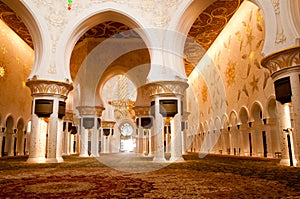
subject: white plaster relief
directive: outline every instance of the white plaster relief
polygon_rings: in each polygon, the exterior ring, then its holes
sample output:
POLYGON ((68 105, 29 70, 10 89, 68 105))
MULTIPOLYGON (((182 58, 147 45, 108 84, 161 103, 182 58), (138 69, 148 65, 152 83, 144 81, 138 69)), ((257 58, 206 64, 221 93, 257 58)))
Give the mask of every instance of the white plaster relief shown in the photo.
POLYGON ((284 32, 284 30, 282 26, 282 23, 280 17, 280 4, 279 0, 272 0, 272 4, 274 8, 274 11, 276 16, 277 26, 277 30, 275 44, 282 44, 286 42, 286 36, 284 32))

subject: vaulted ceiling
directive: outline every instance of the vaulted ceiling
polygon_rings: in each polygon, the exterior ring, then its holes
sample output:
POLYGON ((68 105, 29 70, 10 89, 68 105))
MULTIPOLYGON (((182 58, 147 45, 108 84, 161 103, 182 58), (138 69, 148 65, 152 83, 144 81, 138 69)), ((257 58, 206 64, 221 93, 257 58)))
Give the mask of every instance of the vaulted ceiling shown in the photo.
MULTIPOLYGON (((209 48, 222 30, 226 25, 230 19, 237 10, 241 4, 243 0, 217 0, 205 9, 199 16, 195 21, 190 30, 188 36, 195 41, 205 50, 209 49, 209 48)), ((88 31, 81 37, 77 43, 81 42, 87 38, 108 38, 112 36, 117 37, 140 37, 134 31, 130 31, 130 28, 125 25, 118 22, 108 21, 109 22, 102 23, 92 28, 88 31)), ((0 0, 0 19, 2 20, 24 40, 30 47, 34 49, 33 43, 30 35, 28 30, 24 24, 19 16, 5 4, 0 0)), ((185 51, 184 63, 187 76, 194 70, 195 64, 199 62, 203 55, 201 52, 197 53, 189 53, 190 49, 187 48, 185 51)))

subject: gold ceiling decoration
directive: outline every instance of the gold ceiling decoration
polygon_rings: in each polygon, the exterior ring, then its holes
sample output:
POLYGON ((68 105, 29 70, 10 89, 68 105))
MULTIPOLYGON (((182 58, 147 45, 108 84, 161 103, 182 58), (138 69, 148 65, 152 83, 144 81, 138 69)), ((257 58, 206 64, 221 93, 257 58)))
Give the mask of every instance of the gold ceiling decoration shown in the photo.
POLYGON ((5 4, 1 1, 0 2, 0 19, 6 23, 10 28, 26 42, 32 49, 34 48, 31 36, 27 28, 20 17, 12 10, 5 4))
MULTIPOLYGON (((217 0, 208 7, 201 13, 192 26, 188 34, 190 38, 192 38, 195 42, 199 44, 201 49, 208 50, 219 34, 224 28, 227 24, 233 15, 238 9, 243 1, 244 0, 217 0)), ((188 53, 189 51, 196 52, 199 50, 193 50, 189 44, 186 44, 185 50, 186 54, 185 58, 185 67, 188 77, 190 73, 201 59, 204 53, 192 54, 192 56, 188 53)))
POLYGON ((113 37, 118 38, 140 38, 140 36, 133 30, 127 26, 121 23, 112 21, 108 21, 97 25, 90 29, 79 39, 77 43, 78 43, 82 41, 87 38, 109 38, 113 37))
POLYGON ((217 37, 240 6, 243 0, 220 0, 216 1, 208 7, 201 13, 192 26, 188 34, 198 43, 205 49, 207 50, 211 45, 217 37))

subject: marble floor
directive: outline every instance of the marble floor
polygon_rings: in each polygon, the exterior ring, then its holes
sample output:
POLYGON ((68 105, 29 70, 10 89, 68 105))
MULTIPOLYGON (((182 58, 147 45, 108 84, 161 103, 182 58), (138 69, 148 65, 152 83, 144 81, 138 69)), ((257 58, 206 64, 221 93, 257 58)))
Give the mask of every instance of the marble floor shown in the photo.
POLYGON ((209 155, 203 157, 195 153, 184 155, 185 162, 167 162, 153 163, 151 157, 145 157, 127 153, 119 154, 103 154, 98 158, 80 158, 75 155, 64 157, 65 162, 57 164, 32 164, 26 163, 27 157, 6 157, 0 158, 0 198, 181 198, 300 198, 300 168, 281 166, 278 165, 280 159, 268 159, 231 156, 209 155))

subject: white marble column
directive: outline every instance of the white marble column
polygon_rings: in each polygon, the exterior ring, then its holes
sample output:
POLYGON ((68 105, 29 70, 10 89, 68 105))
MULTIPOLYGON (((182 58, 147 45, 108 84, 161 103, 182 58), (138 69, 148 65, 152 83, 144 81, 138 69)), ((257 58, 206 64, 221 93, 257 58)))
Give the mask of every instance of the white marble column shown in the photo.
POLYGON ((152 129, 149 129, 148 132, 148 156, 152 157, 152 155, 153 157, 155 152, 154 150, 153 152, 154 146, 155 143, 154 139, 156 139, 156 135, 155 137, 153 130, 152 132, 152 129))
POLYGON ((144 134, 143 127, 139 127, 138 130, 138 141, 137 139, 138 144, 138 148, 137 152, 140 154, 142 154, 144 151, 143 147, 144 148, 143 144, 144 145, 145 144, 144 141, 144 134))
POLYGON ((28 162, 42 163, 47 162, 53 162, 57 163, 62 161, 61 154, 61 138, 62 128, 58 125, 62 125, 59 118, 59 112, 62 117, 65 113, 63 112, 65 107, 61 106, 59 110, 59 101, 64 102, 67 98, 69 92, 73 89, 72 85, 66 82, 60 82, 40 80, 35 78, 27 81, 26 84, 31 90, 33 98, 32 115, 32 119, 30 137, 29 141, 30 145, 28 162), (37 100, 45 100, 44 102, 40 101, 42 104, 36 104, 37 100), (40 109, 35 110, 37 105, 40 109), (45 109, 48 111, 44 114, 45 109), (52 110, 47 110, 51 108, 52 106, 52 110))
POLYGON ((281 125, 282 130, 281 139, 281 146, 282 158, 280 162, 281 165, 286 165, 290 166, 290 161, 292 158, 293 163, 293 167, 297 165, 297 161, 295 158, 293 142, 293 138, 291 128, 290 108, 290 103, 280 104, 278 101, 278 107, 280 107, 281 125), (290 135, 290 139, 292 156, 290 158, 289 152, 288 141, 287 136, 290 135))
POLYGON ((79 157, 89 157, 88 150, 88 129, 85 129, 83 126, 83 124, 81 124, 81 128, 80 141, 80 152, 79 157))
POLYGON ((32 163, 45 163, 46 161, 46 156, 45 158, 46 150, 46 137, 48 130, 48 123, 43 120, 44 119, 39 119, 37 115, 33 114, 32 117, 32 127, 30 135, 29 152, 29 157, 27 161, 27 162, 32 163))
POLYGON ((70 155, 70 132, 68 131, 70 127, 68 126, 72 125, 72 123, 68 121, 65 121, 65 128, 63 132, 63 155, 70 155))
MULTIPOLYGON (((164 121, 162 116, 160 113, 159 100, 159 96, 155 96, 155 122, 154 128, 155 128, 154 132, 155 140, 155 145, 154 143, 155 148, 153 161, 156 162, 165 162, 164 149, 164 140, 163 135, 164 137, 164 131, 163 127, 164 125, 164 121)), ((152 132, 151 133, 152 135, 152 132)))
POLYGON ((177 109, 178 111, 174 118, 171 121, 171 156, 170 161, 175 162, 180 162, 184 161, 183 157, 182 156, 182 139, 181 126, 182 116, 181 97, 178 97, 177 95, 177 109))
POLYGON ((186 130, 186 129, 185 127, 181 133, 182 133, 182 154, 186 154, 187 148, 187 138, 186 133, 187 135, 186 130))
POLYGON ((63 139, 62 141, 63 133, 63 122, 60 118, 58 121, 57 141, 57 147, 56 154, 56 158, 58 162, 63 162, 62 153, 62 149, 63 139))
POLYGON ((295 159, 298 161, 300 161, 300 65, 299 65, 295 67, 289 72, 290 76, 291 88, 292 94, 291 98, 292 104, 292 117, 293 123, 292 125, 293 129, 292 133, 294 142, 293 141, 294 147, 294 151, 295 159))
POLYGON ((98 130, 97 123, 98 118, 96 117, 94 117, 94 125, 92 129, 91 142, 91 156, 95 157, 99 157, 99 153, 98 150, 99 152, 98 145, 99 147, 98 141, 99 143, 98 136, 98 130))
POLYGON ((58 162, 57 155, 58 140, 60 136, 60 134, 58 124, 58 112, 59 100, 57 99, 53 99, 53 112, 50 117, 49 122, 48 141, 47 159, 46 162, 51 163, 56 163, 58 162))

